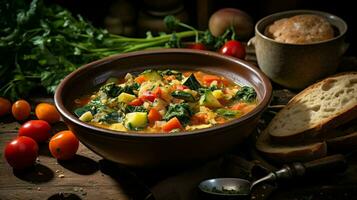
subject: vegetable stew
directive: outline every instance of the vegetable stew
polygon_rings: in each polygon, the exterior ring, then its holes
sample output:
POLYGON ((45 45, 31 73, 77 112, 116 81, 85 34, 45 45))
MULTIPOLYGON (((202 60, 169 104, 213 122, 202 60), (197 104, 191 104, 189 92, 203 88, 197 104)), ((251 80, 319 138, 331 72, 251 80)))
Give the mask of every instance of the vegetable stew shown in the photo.
POLYGON ((243 86, 225 78, 225 77, 200 71, 179 71, 169 69, 165 70, 147 70, 135 76, 129 73, 123 79, 113 78, 109 78, 103 86, 93 93, 75 100, 75 108, 74 113, 78 116, 80 120, 99 127, 120 131, 135 131, 143 133, 167 133, 185 131, 189 131, 206 128, 225 123, 231 120, 241 117, 255 108, 258 102, 255 90, 249 86, 243 86))

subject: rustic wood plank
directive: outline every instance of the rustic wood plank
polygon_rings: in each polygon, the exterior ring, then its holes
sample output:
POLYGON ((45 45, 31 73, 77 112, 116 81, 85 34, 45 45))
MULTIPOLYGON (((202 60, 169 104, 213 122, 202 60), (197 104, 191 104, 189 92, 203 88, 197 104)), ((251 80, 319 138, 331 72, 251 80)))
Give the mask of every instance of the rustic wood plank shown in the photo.
MULTIPOLYGON (((71 193, 76 195, 81 199, 115 199, 126 200, 130 198, 126 195, 118 181, 104 174, 100 171, 98 162, 101 158, 89 150, 81 144, 76 156, 73 160, 64 162, 59 162, 49 154, 47 144, 40 145, 40 155, 36 165, 23 173, 14 172, 5 159, 3 155, 3 151, 5 144, 12 140, 16 136, 17 132, 3 132, 0 136, 0 154, 1 158, 0 163, 0 200, 28 199, 47 199, 51 196, 57 193, 71 193)), ((8 125, 0 125, 5 129, 10 129, 19 125, 10 124, 8 125)))

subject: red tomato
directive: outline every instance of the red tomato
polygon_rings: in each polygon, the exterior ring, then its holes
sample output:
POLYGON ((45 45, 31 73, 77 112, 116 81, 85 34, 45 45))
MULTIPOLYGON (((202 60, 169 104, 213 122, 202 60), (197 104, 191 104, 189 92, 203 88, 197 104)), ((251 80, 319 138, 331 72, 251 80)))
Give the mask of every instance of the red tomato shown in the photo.
POLYGON ((246 58, 245 57, 245 48, 239 41, 233 40, 229 40, 231 41, 228 41, 223 45, 219 51, 219 53, 226 55, 231 56, 242 59, 246 58))
POLYGON ((190 43, 185 46, 185 47, 189 49, 205 50, 207 49, 204 44, 200 43, 190 43))
POLYGON ((49 123, 43 120, 31 120, 29 121, 28 121, 21 126, 19 130, 19 136, 25 136, 29 137, 33 139, 38 143, 47 141, 50 137, 51 125, 50 127, 49 123))
POLYGON ((75 155, 77 151, 79 146, 79 142, 75 135, 70 131, 68 130, 66 131, 62 131, 58 133, 52 137, 49 143, 49 148, 52 155, 56 158, 60 160, 66 160, 70 159, 75 155))
POLYGON ((8 144, 6 145, 4 153, 7 161, 14 169, 23 169, 30 166, 34 164, 38 155, 38 146, 36 142, 31 138, 24 136, 22 136, 15 139, 8 144))
POLYGON ((156 96, 157 95, 155 95, 150 91, 145 91, 141 97, 140 95, 140 99, 144 101, 146 100, 152 102, 155 100, 156 96))
POLYGON ((128 105, 133 106, 140 106, 144 103, 143 102, 141 99, 137 98, 132 101, 128 103, 128 105))

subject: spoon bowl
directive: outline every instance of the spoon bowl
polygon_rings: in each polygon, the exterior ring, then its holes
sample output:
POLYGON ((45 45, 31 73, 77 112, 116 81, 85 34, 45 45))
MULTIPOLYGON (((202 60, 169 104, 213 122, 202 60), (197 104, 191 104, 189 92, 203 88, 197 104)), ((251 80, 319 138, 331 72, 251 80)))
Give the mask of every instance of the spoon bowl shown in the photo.
POLYGON ((246 196, 250 194, 251 183, 248 180, 236 178, 214 178, 216 179, 212 179, 206 180, 200 183, 198 187, 203 192, 214 195, 223 196, 246 196))

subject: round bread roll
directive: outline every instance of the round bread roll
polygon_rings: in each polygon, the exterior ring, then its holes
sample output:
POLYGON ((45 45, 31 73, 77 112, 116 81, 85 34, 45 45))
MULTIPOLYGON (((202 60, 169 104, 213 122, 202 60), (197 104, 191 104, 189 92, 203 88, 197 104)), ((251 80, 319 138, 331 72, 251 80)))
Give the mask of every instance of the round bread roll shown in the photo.
POLYGON ((284 18, 276 21, 272 24, 267 27, 265 31, 265 35, 279 42, 295 44, 303 44, 317 42, 326 40, 330 39, 334 37, 334 31, 330 23, 324 18, 320 16, 316 15, 308 14, 302 15, 297 15, 290 18, 284 18))

